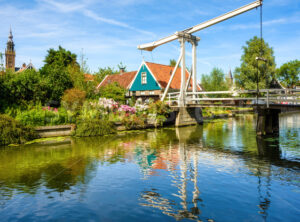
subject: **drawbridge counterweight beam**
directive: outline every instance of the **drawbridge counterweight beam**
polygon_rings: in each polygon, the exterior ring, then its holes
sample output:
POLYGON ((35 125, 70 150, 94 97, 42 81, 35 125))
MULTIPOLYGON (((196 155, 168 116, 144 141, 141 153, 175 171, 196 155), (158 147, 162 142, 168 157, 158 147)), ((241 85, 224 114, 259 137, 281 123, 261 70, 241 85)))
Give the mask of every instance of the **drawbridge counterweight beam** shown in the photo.
MULTIPOLYGON (((221 22, 256 8, 262 5, 263 0, 256 0, 256 1, 229 12, 217 17, 192 27, 179 32, 174 33, 174 34, 156 41, 149 43, 143 44, 138 46, 138 49, 142 50, 151 51, 155 49, 155 48, 159 46, 178 39, 180 43, 181 47, 181 53, 177 62, 175 69, 174 69, 168 84, 163 95, 161 99, 163 101, 167 94, 172 80, 181 61, 181 83, 179 103, 180 107, 185 105, 185 98, 186 90, 188 89, 188 85, 186 85, 186 76, 185 53, 185 42, 190 42, 192 45, 192 72, 191 74, 193 79, 192 82, 192 88, 194 95, 197 90, 197 82, 196 78, 197 74, 196 65, 197 61, 196 48, 200 39, 201 38, 191 35, 194 33, 221 22)), ((188 80, 188 84, 190 83, 188 80)))

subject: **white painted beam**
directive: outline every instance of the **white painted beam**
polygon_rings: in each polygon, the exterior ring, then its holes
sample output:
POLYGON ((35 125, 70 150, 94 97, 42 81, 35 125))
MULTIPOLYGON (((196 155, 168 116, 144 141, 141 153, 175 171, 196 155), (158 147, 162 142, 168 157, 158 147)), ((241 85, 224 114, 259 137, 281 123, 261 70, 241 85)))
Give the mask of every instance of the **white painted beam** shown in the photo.
MULTIPOLYGON (((201 30, 221 22, 248 11, 258 7, 262 5, 262 0, 258 0, 256 1, 251 3, 247 5, 241 7, 232 11, 207 21, 182 31, 182 32, 190 34, 201 30)), ((179 38, 178 33, 177 31, 175 34, 169 36, 153 42, 140 45, 137 48, 141 50, 151 51, 157 47, 159 46, 175 40, 179 38)))

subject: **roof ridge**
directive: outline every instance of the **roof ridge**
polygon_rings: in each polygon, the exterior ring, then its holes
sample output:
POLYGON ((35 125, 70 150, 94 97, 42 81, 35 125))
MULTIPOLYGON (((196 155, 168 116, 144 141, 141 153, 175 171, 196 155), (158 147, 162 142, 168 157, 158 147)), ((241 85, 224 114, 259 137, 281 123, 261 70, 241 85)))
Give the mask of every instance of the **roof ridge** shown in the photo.
POLYGON ((147 63, 150 63, 160 65, 169 67, 174 68, 173 66, 163 64, 151 62, 144 61, 147 63))
POLYGON ((135 71, 123 72, 124 73, 111 74, 109 75, 121 75, 130 73, 137 72, 137 70, 135 71))

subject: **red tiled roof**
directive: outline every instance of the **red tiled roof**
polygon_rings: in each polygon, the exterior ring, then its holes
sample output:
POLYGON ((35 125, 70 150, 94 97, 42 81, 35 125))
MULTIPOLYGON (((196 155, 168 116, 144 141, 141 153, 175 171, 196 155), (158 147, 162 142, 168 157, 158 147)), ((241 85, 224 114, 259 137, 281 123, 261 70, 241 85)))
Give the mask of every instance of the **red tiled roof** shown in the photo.
POLYGON ((94 81, 94 78, 95 76, 91 74, 84 74, 85 81, 94 81))
MULTIPOLYGON (((159 83, 162 88, 166 88, 174 68, 176 68, 168 65, 156 64, 158 63, 145 62, 146 64, 149 68, 156 79, 159 83)), ((181 81, 181 69, 179 66, 176 71, 175 75, 171 83, 170 88, 173 89, 180 89, 181 81)), ((189 74, 187 70, 186 71, 186 81, 188 80, 189 74)), ((192 85, 192 77, 190 81, 191 87, 192 85)))
POLYGON ((129 72, 118 74, 114 74, 106 76, 102 82, 96 87, 98 88, 103 87, 114 82, 116 82, 122 87, 126 89, 128 89, 129 86, 135 76, 135 75, 137 71, 131 71, 133 72, 129 72))

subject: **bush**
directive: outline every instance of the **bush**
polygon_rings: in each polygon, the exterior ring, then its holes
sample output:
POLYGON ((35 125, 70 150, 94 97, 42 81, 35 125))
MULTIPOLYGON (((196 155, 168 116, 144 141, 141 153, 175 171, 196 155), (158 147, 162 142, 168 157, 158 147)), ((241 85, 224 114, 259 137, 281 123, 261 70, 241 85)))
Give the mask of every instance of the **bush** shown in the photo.
POLYGON ((37 136, 32 128, 28 127, 25 126, 20 123, 11 117, 6 115, 0 114, 0 145, 14 144, 18 144, 23 143, 29 140, 31 140, 37 138, 37 136))
POLYGON ((63 105, 65 109, 73 111, 78 111, 82 106, 86 96, 86 92, 75 88, 73 88, 65 91, 63 96, 62 99, 62 105, 63 105))
POLYGON ((48 98, 47 93, 48 95, 49 88, 45 79, 41 77, 40 73, 33 70, 26 70, 17 74, 12 74, 8 73, 1 77, 0 78, 0 99, 2 110, 0 106, 1 111, 4 111, 7 107, 14 106, 25 106, 31 103, 36 103, 40 102, 44 103, 48 98))
POLYGON ((162 115, 167 116, 170 112, 171 110, 167 104, 159 100, 150 104, 149 105, 149 113, 160 115, 162 115))
POLYGON ((55 125, 66 124, 75 122, 75 119, 72 113, 67 111, 63 108, 56 109, 56 108, 47 107, 43 107, 40 105, 35 105, 37 106, 30 107, 26 110, 21 110, 19 109, 16 111, 9 110, 7 113, 12 115, 10 116, 15 116, 16 120, 20 121, 22 124, 32 126, 38 126, 55 125))
POLYGON ((126 89, 125 89, 118 84, 119 83, 113 82, 115 83, 108 84, 107 86, 103 87, 101 87, 99 93, 100 93, 100 97, 106 98, 110 98, 120 103, 125 103, 126 99, 125 98, 126 89))
POLYGON ((156 118, 156 125, 158 126, 162 126, 163 124, 167 119, 167 117, 171 111, 170 107, 165 103, 159 100, 153 103, 149 104, 149 113, 155 114, 156 118))
POLYGON ((77 122, 76 135, 77 136, 83 137, 92 136, 100 136, 113 133, 115 132, 115 128, 114 123, 111 122, 107 120, 101 119, 84 119, 86 120, 81 120, 77 122))
POLYGON ((132 129, 143 128, 145 127, 146 117, 143 115, 137 116, 139 115, 133 114, 129 115, 125 115, 125 116, 122 120, 122 124, 124 125, 126 129, 132 129))

